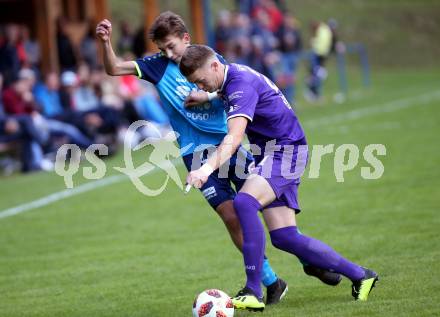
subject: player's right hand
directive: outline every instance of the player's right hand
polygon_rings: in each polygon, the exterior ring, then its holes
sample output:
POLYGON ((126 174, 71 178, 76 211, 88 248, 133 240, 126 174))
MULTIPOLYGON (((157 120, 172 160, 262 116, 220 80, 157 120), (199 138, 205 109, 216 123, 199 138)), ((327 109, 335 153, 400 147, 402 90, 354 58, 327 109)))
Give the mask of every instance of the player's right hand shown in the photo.
POLYGON ((112 26, 110 21, 106 19, 105 19, 98 23, 96 30, 96 34, 98 38, 104 42, 106 42, 110 39, 112 31, 112 26))
POLYGON ((204 91, 200 90, 201 91, 191 91, 189 95, 186 98, 184 102, 185 107, 190 107, 198 105, 204 103, 208 101, 208 93, 204 91))

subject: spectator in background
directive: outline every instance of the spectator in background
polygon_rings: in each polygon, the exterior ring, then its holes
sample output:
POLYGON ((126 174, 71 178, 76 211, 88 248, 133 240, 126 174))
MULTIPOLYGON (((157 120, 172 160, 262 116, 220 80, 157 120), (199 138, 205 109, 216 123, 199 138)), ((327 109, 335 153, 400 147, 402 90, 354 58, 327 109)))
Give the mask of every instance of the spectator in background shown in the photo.
MULTIPOLYGON (((21 168, 23 172, 28 172, 42 169, 47 170, 51 170, 53 166, 50 161, 44 159, 42 147, 44 144, 44 138, 34 125, 31 116, 26 114, 20 115, 7 115, 4 110, 2 100, 4 99, 0 97, 0 143, 18 142, 21 151, 21 168)), ((3 95, 2 91, 3 83, 3 78, 0 72, 0 95, 3 95)), ((11 80, 15 83, 16 79, 11 80)))
POLYGON ((58 120, 48 119, 42 116, 39 112, 36 105, 32 91, 33 86, 35 83, 35 75, 33 71, 29 69, 21 69, 19 75, 12 85, 3 92, 3 102, 6 113, 12 115, 31 115, 35 126, 36 126, 43 138, 45 144, 50 144, 50 137, 65 137, 69 142, 74 143, 83 148, 86 148, 92 144, 92 141, 73 125, 62 122, 58 120))
POLYGON ((284 15, 283 22, 276 34, 278 38, 280 51, 284 53, 293 53, 297 54, 301 52, 303 46, 301 33, 299 27, 299 23, 296 19, 292 13, 288 13, 284 15))
POLYGON ((271 22, 270 17, 266 11, 262 10, 258 10, 253 21, 252 26, 252 35, 260 36, 263 39, 264 47, 263 49, 265 53, 271 52, 273 50, 278 46, 278 41, 273 32, 271 31, 270 26, 271 22))
POLYGON ((74 125, 76 127, 83 132, 87 132, 86 122, 81 114, 68 107, 64 107, 62 101, 62 95, 60 85, 59 75, 54 72, 50 72, 45 77, 45 81, 37 83, 34 87, 33 91, 36 102, 44 117, 49 119, 53 119, 74 125))
POLYGON ((274 0, 260 0, 256 6, 253 9, 251 16, 259 20, 260 20, 263 15, 265 20, 264 25, 269 31, 273 33, 277 32, 283 22, 283 15, 281 11, 274 0))
POLYGON ((102 92, 100 85, 101 77, 93 76, 92 77, 90 68, 87 64, 83 63, 78 67, 78 84, 74 89, 71 97, 72 99, 75 111, 81 113, 87 129, 85 132, 91 137, 96 139, 98 137, 106 140, 98 142, 110 145, 114 139, 106 138, 102 135, 116 133, 120 122, 117 110, 110 108, 102 103, 102 92))
POLYGON ((4 90, 2 96, 4 107, 5 113, 12 115, 23 115, 25 114, 30 115, 36 112, 33 95, 31 90, 32 86, 32 78, 31 70, 27 69, 19 70, 18 76, 12 79, 11 85, 4 90))
POLYGON ((294 84, 295 82, 294 69, 291 69, 289 63, 289 59, 279 51, 273 51, 265 55, 264 65, 265 63, 267 71, 266 73, 269 78, 273 81, 282 92, 289 102, 293 102, 294 94, 294 84))
POLYGON ((100 106, 98 98, 91 84, 90 77, 90 69, 89 65, 85 63, 81 63, 78 68, 77 76, 78 80, 78 86, 74 90, 72 95, 74 108, 77 111, 84 112, 96 109, 100 106))
POLYGON ((252 26, 250 18, 247 15, 239 13, 233 13, 232 18, 231 23, 232 21, 230 32, 231 36, 230 40, 234 41, 238 39, 240 39, 244 37, 250 37, 252 33, 252 26))
POLYGON ((268 74, 268 71, 265 62, 264 39, 260 36, 254 35, 251 39, 251 51, 249 57, 249 61, 247 65, 259 72, 263 74, 268 74))
POLYGON ((22 66, 33 69, 34 71, 38 71, 38 68, 40 64, 41 53, 39 43, 33 38, 31 38, 29 27, 25 25, 21 25, 21 43, 22 41, 26 57, 26 62, 22 66))
POLYGON ((145 138, 151 137, 160 138, 160 136, 167 135, 171 129, 169 125, 169 121, 168 117, 160 104, 158 96, 156 91, 154 87, 151 83, 147 82, 141 82, 138 96, 134 99, 133 103, 139 118, 147 121, 151 124, 149 126, 145 126, 140 132, 141 136, 145 138))
POLYGON ((97 67, 98 63, 98 50, 96 42, 94 35, 95 30, 94 27, 94 22, 90 21, 88 26, 88 30, 86 34, 82 40, 80 44, 80 53, 82 61, 86 62, 91 68, 97 67))
POLYGON ((283 82, 276 82, 290 102, 294 102, 295 92, 297 62, 302 49, 302 37, 298 26, 298 22, 292 14, 288 13, 284 15, 283 22, 277 33, 279 44, 279 49, 281 53, 281 57, 285 74, 283 82))
POLYGON ((231 18, 232 20, 231 13, 227 10, 221 10, 218 14, 215 29, 215 48, 218 53, 222 55, 226 54, 228 42, 232 36, 231 31, 231 18))
POLYGON ((61 17, 57 21, 57 45, 59 62, 61 70, 74 70, 77 65, 77 59, 75 51, 72 43, 68 35, 67 28, 67 22, 65 18, 61 17))
POLYGON ((334 19, 329 19, 328 24, 330 28, 332 35, 332 39, 330 52, 333 54, 339 54, 344 53, 346 49, 345 45, 340 39, 338 32, 338 22, 334 19))
POLYGON ((33 91, 36 101, 41 110, 42 114, 46 117, 51 118, 55 118, 59 119, 64 116, 65 110, 62 105, 59 92, 60 87, 58 74, 54 72, 49 72, 45 77, 45 83, 39 82, 34 86, 33 91))
POLYGON ((119 34, 119 39, 117 43, 117 48, 119 52, 119 54, 123 55, 128 52, 131 52, 131 50, 133 46, 133 33, 131 29, 130 24, 125 21, 121 21, 119 25, 120 35, 119 34))
POLYGON ((236 7, 238 8, 238 12, 243 14, 250 15, 256 5, 258 4, 259 0, 236 0, 236 7))
POLYGON ((145 26, 143 25, 139 27, 135 34, 133 38, 132 51, 135 54, 136 58, 140 58, 144 56, 146 49, 146 39, 147 37, 145 31, 145 26))
POLYGON ((331 51, 332 43, 332 33, 330 27, 324 22, 315 22, 317 21, 311 23, 311 29, 313 36, 311 40, 311 47, 312 51, 310 61, 310 74, 307 83, 307 87, 304 96, 310 102, 314 102, 318 101, 322 93, 322 82, 327 76, 327 72, 324 66, 328 56, 331 51))
POLYGON ((0 40, 0 73, 2 73, 4 77, 4 82, 6 86, 10 84, 12 80, 16 78, 20 69, 20 60, 18 52, 17 45, 19 41, 19 36, 20 34, 18 25, 12 24, 8 24, 1 29, 0 40))

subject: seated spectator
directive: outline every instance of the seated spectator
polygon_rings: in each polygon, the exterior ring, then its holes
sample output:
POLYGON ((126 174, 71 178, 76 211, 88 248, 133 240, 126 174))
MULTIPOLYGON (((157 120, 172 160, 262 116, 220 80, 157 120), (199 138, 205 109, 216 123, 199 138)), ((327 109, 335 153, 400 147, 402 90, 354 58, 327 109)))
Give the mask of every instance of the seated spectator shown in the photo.
POLYGON ((82 64, 79 68, 78 76, 74 73, 70 71, 64 72, 61 76, 62 87, 61 92, 61 101, 64 109, 71 109, 74 113, 74 117, 81 119, 76 121, 77 126, 91 139, 96 139, 101 134, 108 134, 116 133, 119 125, 119 115, 117 110, 108 107, 101 102, 102 92, 99 97, 95 88, 91 80, 90 70, 87 64, 82 64))
MULTIPOLYGON (((53 166, 50 161, 44 159, 43 156, 42 146, 44 145, 42 136, 41 135, 34 126, 32 118, 28 115, 8 115, 4 112, 3 105, 0 97, 0 143, 8 143, 15 142, 19 145, 21 154, 21 168, 23 172, 28 172, 42 169, 47 170, 51 170, 53 166)), ((0 94, 2 91, 3 78, 0 73, 0 94)))
POLYGON ((226 10, 221 10, 218 14, 215 30, 215 48, 218 53, 222 55, 226 54, 228 42, 232 38, 231 29, 231 13, 226 10))
POLYGON ((70 143, 74 143, 83 148, 87 148, 93 142, 74 126, 58 120, 44 118, 38 111, 32 91, 33 86, 35 82, 35 76, 32 70, 28 69, 21 69, 18 77, 13 81, 12 85, 3 92, 3 102, 6 113, 12 115, 31 115, 34 123, 37 127, 42 135, 46 143, 49 143, 49 138, 57 136, 66 137, 70 143))
POLYGON ((70 116, 70 109, 64 109, 61 102, 59 91, 60 87, 58 74, 54 72, 49 72, 45 77, 45 82, 39 82, 34 86, 33 91, 36 101, 40 108, 43 115, 48 118, 52 118, 60 120, 65 121, 64 117, 70 116))

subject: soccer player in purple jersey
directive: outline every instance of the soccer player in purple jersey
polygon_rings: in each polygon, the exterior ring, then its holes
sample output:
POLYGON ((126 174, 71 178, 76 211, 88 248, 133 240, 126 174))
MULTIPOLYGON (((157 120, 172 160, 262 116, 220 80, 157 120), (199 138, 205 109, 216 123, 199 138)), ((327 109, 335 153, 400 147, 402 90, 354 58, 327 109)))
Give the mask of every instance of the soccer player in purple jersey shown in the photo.
POLYGON ((263 217, 268 228, 272 244, 277 248, 297 256, 300 260, 322 269, 338 273, 352 280, 352 295, 357 300, 366 300, 378 277, 376 273, 347 260, 321 241, 304 235, 299 232, 296 225, 295 214, 300 211, 297 196, 298 187, 307 162, 308 151, 305 135, 297 117, 276 85, 263 75, 246 66, 237 64, 225 65, 220 62, 211 48, 201 45, 191 45, 186 49, 179 66, 182 73, 201 89, 211 92, 218 91, 225 98, 228 121, 228 132, 223 141, 200 169, 192 171, 187 175, 187 183, 197 188, 201 187, 211 173, 227 162, 241 143, 246 132, 250 143, 254 145, 255 168, 247 178, 243 186, 234 199, 234 205, 243 231, 243 254, 247 280, 246 285, 232 301, 237 309, 261 310, 265 308, 259 278, 265 247, 265 235, 263 226, 258 216, 258 211, 263 209, 263 217))

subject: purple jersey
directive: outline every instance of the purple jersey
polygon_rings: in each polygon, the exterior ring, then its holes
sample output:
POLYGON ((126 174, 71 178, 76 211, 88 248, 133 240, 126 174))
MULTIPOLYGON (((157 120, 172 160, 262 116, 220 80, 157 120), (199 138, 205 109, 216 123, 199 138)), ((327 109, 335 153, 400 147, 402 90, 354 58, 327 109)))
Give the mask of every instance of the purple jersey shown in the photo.
POLYGON ((263 75, 246 66, 238 64, 231 64, 227 66, 224 82, 222 86, 221 91, 226 101, 226 110, 228 119, 240 116, 246 117, 250 121, 247 126, 246 132, 251 144, 255 144, 259 146, 263 149, 268 141, 275 140, 277 145, 284 145, 293 144, 305 138, 304 132, 294 112, 291 108, 288 102, 276 85, 263 75))

